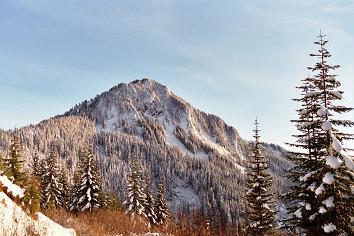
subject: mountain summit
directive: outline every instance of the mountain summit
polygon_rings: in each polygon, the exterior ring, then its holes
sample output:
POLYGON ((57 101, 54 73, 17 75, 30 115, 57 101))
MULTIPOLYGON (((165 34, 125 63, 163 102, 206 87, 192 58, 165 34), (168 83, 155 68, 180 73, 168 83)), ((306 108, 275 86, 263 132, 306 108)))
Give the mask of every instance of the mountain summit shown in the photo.
MULTIPOLYGON (((200 111, 172 92, 165 86, 153 80, 144 79, 134 81, 128 84, 122 83, 88 101, 80 103, 64 114, 43 121, 36 125, 32 125, 21 128, 17 132, 21 139, 27 167, 32 163, 31 157, 34 152, 38 153, 39 159, 49 155, 50 142, 56 143, 59 161, 71 179, 80 161, 78 153, 90 144, 94 149, 106 190, 117 195, 124 201, 126 185, 125 177, 128 172, 133 158, 138 158, 144 169, 144 173, 152 177, 154 187, 159 179, 163 179, 166 187, 166 198, 172 211, 190 213, 196 210, 209 215, 216 222, 237 222, 238 216, 244 211, 241 199, 242 189, 244 189, 244 168, 250 147, 250 143, 242 139, 235 128, 228 125, 219 117, 200 111)), ((281 176, 284 170, 289 166, 287 161, 284 157, 286 151, 279 146, 263 144, 266 156, 270 159, 270 169, 275 180, 274 191, 278 192, 284 184, 284 180, 281 176)), ((0 130, 0 154, 9 149, 11 137, 11 131, 0 130)))
POLYGON ((134 81, 128 84, 122 83, 99 95, 95 98, 89 101, 85 101, 69 111, 64 115, 84 116, 95 122, 97 131, 102 131, 107 132, 118 131, 140 136, 141 137, 160 144, 169 144, 177 147, 182 151, 195 157, 202 158, 208 158, 209 153, 213 153, 227 157, 239 164, 243 157, 242 150, 244 150, 243 143, 236 129, 228 125, 220 118, 214 115, 205 113, 193 107, 187 102, 173 93, 165 86, 153 80, 145 79, 134 81))

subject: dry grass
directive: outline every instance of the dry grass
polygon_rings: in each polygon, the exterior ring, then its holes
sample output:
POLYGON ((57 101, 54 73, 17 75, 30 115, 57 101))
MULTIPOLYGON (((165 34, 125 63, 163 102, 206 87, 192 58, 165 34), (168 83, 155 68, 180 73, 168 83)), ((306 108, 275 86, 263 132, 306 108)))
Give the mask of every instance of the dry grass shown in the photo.
POLYGON ((78 236, 83 235, 88 236, 121 235, 130 235, 131 233, 140 234, 148 232, 158 232, 167 235, 181 236, 214 235, 227 235, 222 233, 213 234, 205 228, 204 222, 200 221, 199 222, 183 216, 179 218, 178 223, 171 223, 166 227, 154 227, 148 228, 145 222, 137 220, 132 220, 120 210, 113 211, 111 210, 100 210, 90 213, 84 213, 76 214, 60 209, 53 210, 49 210, 43 213, 56 222, 67 228, 72 228, 76 231, 78 236))
MULTIPOLYGON (((153 232, 162 233, 162 235, 185 236, 206 236, 243 235, 243 232, 240 231, 240 227, 230 225, 214 227, 212 229, 208 229, 206 219, 198 214, 193 214, 192 216, 180 215, 175 223, 171 223, 164 227, 153 227, 149 229, 146 224, 147 223, 137 220, 132 220, 120 210, 100 210, 90 213, 84 213, 76 214, 60 209, 45 211, 44 214, 46 215, 56 222, 67 228, 72 228, 76 231, 78 236, 103 236, 107 235, 111 236, 116 235, 122 235, 122 236, 134 234, 134 233, 140 235, 147 232, 153 232)), ((282 232, 274 231, 271 235, 287 235, 282 232)))
POLYGON ((53 210, 47 211, 43 213, 56 222, 67 228, 72 228, 76 231, 78 236, 83 235, 87 236, 106 235, 129 235, 131 232, 138 233, 148 232, 147 226, 143 223, 138 221, 131 221, 128 216, 127 216, 120 211, 102 210, 98 210, 91 213, 84 213, 76 214, 66 211, 62 209, 57 209, 53 210))

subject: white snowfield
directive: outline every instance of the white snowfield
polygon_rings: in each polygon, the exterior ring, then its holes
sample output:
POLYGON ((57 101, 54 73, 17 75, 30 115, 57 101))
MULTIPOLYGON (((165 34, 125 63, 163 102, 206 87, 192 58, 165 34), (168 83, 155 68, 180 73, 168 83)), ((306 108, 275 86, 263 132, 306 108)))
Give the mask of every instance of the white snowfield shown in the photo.
POLYGON ((15 184, 13 184, 11 180, 9 180, 4 174, 3 176, 1 172, 0 175, 0 184, 4 187, 6 188, 7 193, 9 193, 14 197, 23 198, 24 196, 24 190, 20 188, 20 187, 15 184))
MULTIPOLYGON (((76 232, 72 229, 65 228, 51 220, 47 217, 41 213, 37 213, 37 218, 36 220, 31 217, 23 211, 23 209, 14 202, 8 197, 6 193, 0 191, 0 236, 9 236, 26 235, 33 234, 42 236, 75 236, 76 232)), ((18 192, 19 187, 8 180, 8 178, 4 176, 1 176, 0 183, 1 185, 18 192)))

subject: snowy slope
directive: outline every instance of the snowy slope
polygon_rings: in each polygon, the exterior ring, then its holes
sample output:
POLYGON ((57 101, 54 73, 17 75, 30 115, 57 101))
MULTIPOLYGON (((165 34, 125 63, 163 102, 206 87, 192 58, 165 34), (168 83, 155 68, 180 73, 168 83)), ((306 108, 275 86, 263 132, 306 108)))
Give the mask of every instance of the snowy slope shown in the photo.
MULTIPOLYGON (((23 146, 23 155, 26 161, 26 166, 30 165, 32 152, 37 151, 40 159, 48 155, 50 142, 55 141, 58 147, 58 151, 60 164, 68 169, 68 174, 71 178, 79 162, 78 154, 81 149, 92 143, 98 154, 98 160, 104 183, 108 190, 118 193, 121 199, 124 199, 125 175, 129 168, 130 162, 129 158, 136 156, 141 157, 142 164, 151 174, 156 185, 157 177, 163 177, 166 181, 166 197, 173 211, 177 211, 181 209, 206 209, 210 202, 214 209, 223 212, 225 221, 235 221, 238 215, 242 213, 242 208, 234 208, 241 203, 240 195, 244 186, 244 169, 250 144, 240 137, 236 129, 226 124, 221 118, 196 109, 187 102, 173 93, 165 86, 155 81, 145 79, 135 81, 128 84, 120 84, 88 101, 80 103, 64 114, 18 130, 23 146)), ((264 145, 265 155, 272 160, 270 167, 275 181, 275 189, 281 189, 285 182, 282 172, 290 166, 284 156, 287 151, 275 145, 264 145)), ((12 136, 11 131, 4 131, 0 130, 0 152, 6 153, 9 147, 12 136)))
MULTIPOLYGON (((75 236, 76 234, 73 229, 67 229, 56 223, 51 220, 41 213, 37 213, 37 219, 34 219, 24 212, 22 208, 13 201, 9 197, 5 192, 0 191, 0 235, 6 236, 23 235, 27 235, 31 233, 36 235, 51 236, 75 236)), ((22 196, 22 191, 17 185, 11 184, 5 176, 1 176, 0 183, 1 186, 6 186, 7 190, 13 195, 22 196)))
POLYGON ((143 79, 126 84, 122 83, 114 87, 108 91, 99 95, 90 101, 86 101, 76 106, 64 115, 78 115, 87 117, 96 123, 97 132, 103 131, 108 132, 121 131, 149 138, 154 139, 160 143, 165 143, 175 146, 187 154, 193 155, 195 158, 207 159, 210 152, 214 152, 220 155, 233 157, 240 161, 243 157, 242 150, 243 143, 236 129, 226 124, 219 117, 205 113, 193 107, 187 102, 173 93, 165 86, 153 80, 143 79))

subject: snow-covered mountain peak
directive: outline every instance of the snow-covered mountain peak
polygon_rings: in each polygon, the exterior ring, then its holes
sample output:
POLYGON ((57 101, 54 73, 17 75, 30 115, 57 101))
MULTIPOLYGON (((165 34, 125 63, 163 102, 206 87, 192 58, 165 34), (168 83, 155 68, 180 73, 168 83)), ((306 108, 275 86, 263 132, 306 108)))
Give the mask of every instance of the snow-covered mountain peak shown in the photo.
MULTIPOLYGON (((85 101, 77 105, 63 115, 45 120, 36 125, 26 126, 17 131, 22 141, 23 151, 27 168, 31 165, 31 155, 35 150, 40 158, 44 158, 49 154, 51 141, 56 141, 60 165, 67 167, 69 177, 73 178, 74 171, 80 163, 80 150, 91 144, 96 152, 101 174, 107 190, 117 193, 121 199, 125 199, 125 177, 130 165, 131 156, 139 157, 144 169, 152 175, 155 186, 159 178, 166 179, 166 197, 173 212, 183 211, 188 212, 195 208, 206 209, 211 205, 219 212, 225 212, 225 222, 234 221, 240 213, 240 209, 233 206, 240 204, 240 191, 244 186, 244 160, 248 154, 252 144, 240 138, 236 129, 228 125, 219 117, 200 111, 156 81, 144 79, 126 84, 122 83, 99 95, 89 101, 85 101)), ((266 156, 270 158, 270 169, 274 175, 275 189, 281 189, 285 181, 281 176, 283 172, 289 165, 284 157, 286 151, 274 145, 263 145, 266 156)), ((0 153, 6 153, 10 147, 12 135, 11 131, 4 131, 0 130, 0 153)))
POLYGON ((214 152, 221 155, 242 157, 239 150, 240 137, 234 128, 225 124, 223 120, 216 116, 205 113, 193 107, 187 102, 173 93, 165 86, 156 81, 147 79, 137 80, 127 84, 122 83, 99 95, 89 101, 85 101, 67 112, 64 116, 73 115, 85 116, 95 122, 98 131, 113 132, 118 131, 136 135, 153 141, 161 144, 165 143, 175 146, 188 154, 203 158, 208 157, 209 153, 214 152))

